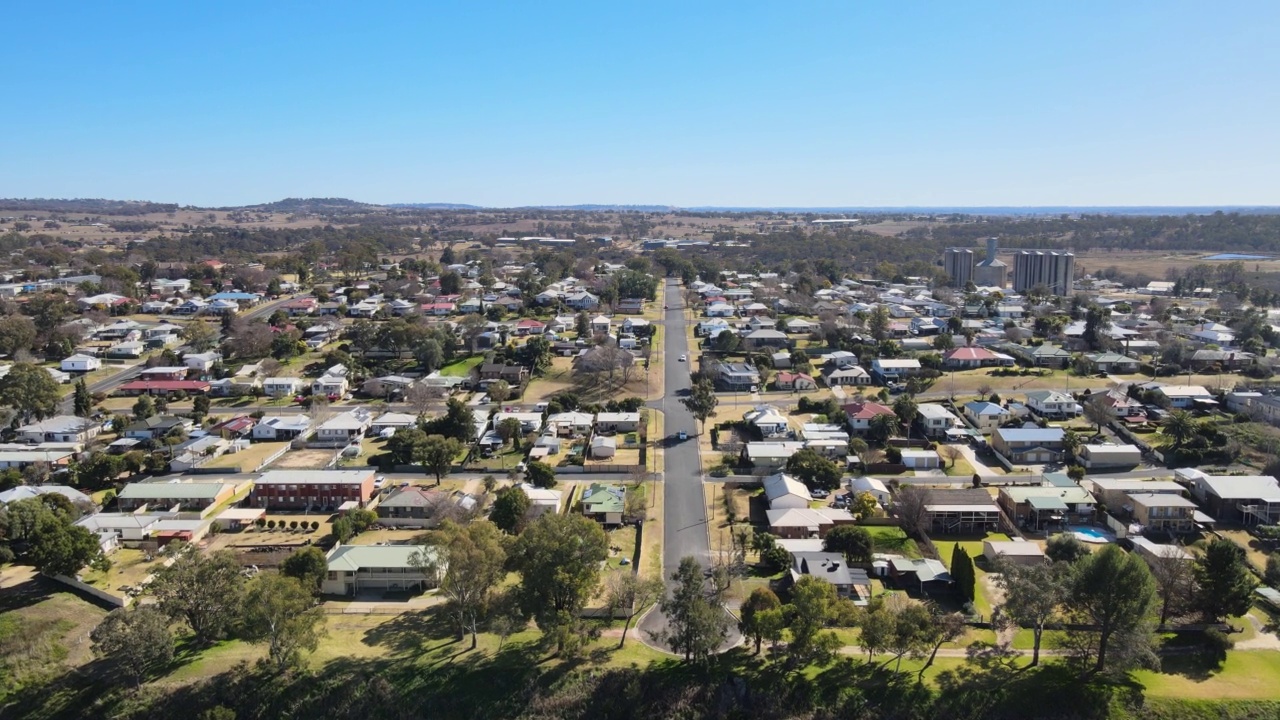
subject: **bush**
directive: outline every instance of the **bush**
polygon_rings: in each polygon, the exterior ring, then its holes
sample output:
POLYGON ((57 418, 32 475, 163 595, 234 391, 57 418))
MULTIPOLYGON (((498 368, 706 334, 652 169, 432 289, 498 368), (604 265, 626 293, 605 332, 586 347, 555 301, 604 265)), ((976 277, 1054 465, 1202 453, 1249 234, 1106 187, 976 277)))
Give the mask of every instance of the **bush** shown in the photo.
POLYGON ((289 522, 289 529, 292 531, 296 531, 299 526, 299 521, 295 520, 289 522))
POLYGON ((1067 472, 1068 477, 1078 481, 1084 478, 1086 473, 1085 468, 1078 464, 1074 464, 1068 467, 1067 472))
POLYGON ((1204 631, 1204 642, 1201 648, 1201 658, 1212 667, 1221 667, 1226 660, 1228 651, 1234 648, 1234 641, 1221 631, 1212 628, 1204 631))
POLYGON ((1268 556, 1264 576, 1264 580, 1267 585, 1274 587, 1280 587, 1280 553, 1273 553, 1268 556))
POLYGON ((102 502, 102 506, 106 507, 110 505, 115 501, 117 494, 115 490, 108 489, 103 495, 102 502))
POLYGON ((273 520, 268 520, 266 524, 269 531, 270 530, 275 530, 277 525, 277 521, 273 520))

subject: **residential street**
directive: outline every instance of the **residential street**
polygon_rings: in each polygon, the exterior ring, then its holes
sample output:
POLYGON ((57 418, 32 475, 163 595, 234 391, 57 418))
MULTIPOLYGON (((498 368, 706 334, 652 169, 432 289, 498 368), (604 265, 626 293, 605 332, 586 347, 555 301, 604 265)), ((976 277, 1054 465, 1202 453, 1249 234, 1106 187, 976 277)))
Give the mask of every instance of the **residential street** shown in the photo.
MULTIPOLYGON (((668 577, 683 557, 692 556, 706 567, 710 559, 709 540, 701 464, 696 437, 697 421, 679 400, 691 388, 687 325, 683 300, 675 279, 667 279, 665 299, 669 308, 664 315, 665 337, 664 359, 665 371, 665 394, 661 400, 649 404, 662 410, 665 417, 665 430, 669 443, 664 452, 664 516, 663 559, 664 575, 668 577), (682 430, 690 437, 685 441, 674 440, 682 430)), ((664 647, 653 638, 666 628, 666 619, 656 606, 638 624, 642 639, 653 646, 664 647)), ((722 650, 737 644, 741 638, 735 623, 731 623, 729 636, 722 650)))

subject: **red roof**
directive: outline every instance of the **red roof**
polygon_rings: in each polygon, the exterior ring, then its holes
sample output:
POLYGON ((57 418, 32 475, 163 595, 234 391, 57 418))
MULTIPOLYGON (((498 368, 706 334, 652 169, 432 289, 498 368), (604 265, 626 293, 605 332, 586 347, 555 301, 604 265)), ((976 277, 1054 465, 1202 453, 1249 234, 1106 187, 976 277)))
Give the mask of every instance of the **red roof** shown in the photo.
POLYGON ((210 429, 214 431, 223 430, 231 432, 242 432, 251 428, 257 423, 254 419, 248 416, 239 416, 217 424, 210 429))
POLYGON ((995 359, 995 355, 984 348, 976 347, 961 347, 947 352, 945 356, 946 360, 971 360, 978 361, 995 359))
POLYGON ((887 414, 895 414, 892 408, 873 402, 853 402, 842 407, 850 418, 855 419, 870 419, 878 415, 887 414))
POLYGON ((530 328, 537 327, 545 327, 545 323, 542 322, 535 319, 528 318, 520 320, 517 324, 517 327, 526 327, 530 328))
POLYGON ((126 391, 145 391, 154 390, 177 391, 192 391, 207 392, 210 388, 210 383, 204 381, 184 380, 137 380, 121 385, 120 389, 126 391))
POLYGON ((781 371, 776 374, 776 381, 780 383, 791 383, 802 379, 814 382, 812 377, 803 373, 796 373, 781 371))

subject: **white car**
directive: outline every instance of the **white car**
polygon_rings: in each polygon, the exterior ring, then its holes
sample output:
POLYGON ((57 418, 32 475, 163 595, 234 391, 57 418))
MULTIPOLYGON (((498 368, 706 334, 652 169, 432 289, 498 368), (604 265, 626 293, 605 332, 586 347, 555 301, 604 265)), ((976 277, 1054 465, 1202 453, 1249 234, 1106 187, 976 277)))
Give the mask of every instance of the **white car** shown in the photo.
POLYGON ((686 355, 683 355, 683 354, 679 357, 679 361, 681 362, 685 362, 686 360, 686 355))

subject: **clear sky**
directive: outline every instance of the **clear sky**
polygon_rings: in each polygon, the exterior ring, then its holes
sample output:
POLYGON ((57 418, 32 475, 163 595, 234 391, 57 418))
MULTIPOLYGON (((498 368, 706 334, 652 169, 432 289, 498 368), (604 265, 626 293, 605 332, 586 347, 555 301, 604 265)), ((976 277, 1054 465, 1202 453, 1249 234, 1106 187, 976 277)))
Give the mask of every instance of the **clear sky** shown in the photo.
POLYGON ((495 206, 592 203, 759 206, 1173 205, 1280 204, 1280 2, 1077 1, 813 2, 620 2, 185 2, 11 2, 0 47, 4 109, 0 116, 0 196, 144 199, 202 205, 247 204, 289 197, 338 196, 371 202, 461 202, 495 206))

